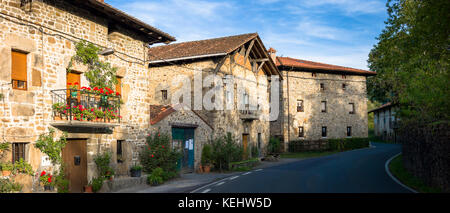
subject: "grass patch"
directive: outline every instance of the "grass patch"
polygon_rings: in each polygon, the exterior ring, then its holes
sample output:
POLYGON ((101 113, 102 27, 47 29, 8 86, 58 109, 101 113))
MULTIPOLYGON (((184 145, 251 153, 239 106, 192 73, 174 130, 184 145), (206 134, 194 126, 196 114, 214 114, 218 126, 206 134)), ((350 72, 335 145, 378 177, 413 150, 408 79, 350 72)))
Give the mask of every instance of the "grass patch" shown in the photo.
POLYGON ((425 185, 423 181, 414 176, 404 168, 402 160, 402 155, 399 155, 392 160, 389 165, 389 169, 392 174, 401 182, 409 187, 414 189, 422 193, 438 193, 442 192, 440 189, 432 187, 425 185))
POLYGON ((283 153, 279 156, 282 158, 307 158, 324 156, 334 154, 340 152, 338 151, 309 151, 305 152, 287 153, 283 153))

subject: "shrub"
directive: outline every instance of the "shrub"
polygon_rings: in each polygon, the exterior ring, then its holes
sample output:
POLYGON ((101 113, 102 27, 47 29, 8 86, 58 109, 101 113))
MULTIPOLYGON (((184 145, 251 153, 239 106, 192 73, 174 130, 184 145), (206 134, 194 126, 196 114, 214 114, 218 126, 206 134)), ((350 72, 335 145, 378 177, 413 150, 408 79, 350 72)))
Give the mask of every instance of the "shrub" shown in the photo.
POLYGON ((152 173, 148 176, 147 180, 149 184, 153 185, 157 185, 163 183, 163 173, 164 173, 163 169, 158 167, 158 168, 153 169, 152 173))
POLYGON ((269 141, 268 148, 268 152, 271 153, 276 153, 280 152, 280 142, 279 138, 273 137, 271 137, 269 141))
POLYGON ((171 149, 169 136, 166 134, 162 134, 156 133, 158 134, 150 135, 148 136, 146 141, 147 143, 143 150, 141 151, 140 156, 140 161, 143 167, 143 171, 148 173, 152 172, 155 168, 160 168, 166 171, 177 172, 177 161, 181 158, 181 154, 179 151, 171 149))
POLYGON ((169 171, 165 171, 162 173, 162 177, 163 181, 166 181, 176 177, 178 174, 177 172, 169 171))
POLYGON ((251 149, 251 156, 252 158, 259 157, 259 151, 258 147, 254 146, 252 146, 251 149))
POLYGON ((16 183, 12 180, 8 179, 0 179, 0 193, 4 193, 19 192, 22 190, 23 186, 22 184, 16 183))
POLYGON ((96 177, 98 178, 93 178, 91 182, 92 187, 92 191, 95 192, 99 191, 102 187, 103 183, 103 181, 106 179, 102 177, 96 177))
POLYGON ((14 166, 15 165, 10 162, 5 162, 7 163, 2 163, 0 166, 2 171, 13 171, 14 167, 14 166))
POLYGON ((61 153, 67 142, 66 137, 67 139, 67 134, 65 131, 63 134, 59 139, 55 141, 53 137, 54 137, 55 130, 53 128, 49 128, 49 133, 47 134, 41 134, 36 142, 35 147, 39 149, 42 152, 49 156, 49 157, 53 164, 60 164, 62 161, 61 153))
POLYGON ((31 175, 35 174, 34 173, 34 172, 31 165, 23 160, 23 158, 20 158, 19 161, 15 162, 14 165, 14 173, 21 173, 31 175))
POLYGON ((213 159, 212 158, 212 149, 211 145, 208 144, 204 144, 202 152, 201 161, 202 165, 206 165, 211 164, 213 159))
POLYGON ((111 154, 110 152, 106 152, 102 154, 98 154, 94 159, 95 162, 97 166, 97 169, 99 176, 104 178, 107 179, 113 176, 115 172, 114 171, 109 165, 111 160, 111 154))
POLYGON ((69 191, 69 181, 66 177, 65 175, 64 168, 65 167, 61 166, 58 175, 56 175, 54 179, 55 180, 55 184, 58 193, 68 193, 69 191))
POLYGON ((214 164, 214 168, 221 170, 229 170, 229 164, 230 162, 241 161, 242 159, 243 154, 243 150, 242 146, 238 145, 235 140, 232 136, 230 132, 226 134, 228 135, 214 139, 211 143, 212 149, 212 160, 214 164))

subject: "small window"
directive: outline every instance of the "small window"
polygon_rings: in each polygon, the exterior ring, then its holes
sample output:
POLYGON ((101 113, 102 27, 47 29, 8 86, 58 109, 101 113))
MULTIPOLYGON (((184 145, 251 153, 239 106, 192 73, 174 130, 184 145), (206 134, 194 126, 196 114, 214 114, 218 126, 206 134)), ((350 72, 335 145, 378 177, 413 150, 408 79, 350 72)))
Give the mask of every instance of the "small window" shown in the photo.
POLYGON ((312 74, 312 77, 317 77, 317 75, 314 71, 312 74))
POLYGON ((342 89, 345 90, 346 90, 346 84, 344 82, 342 85, 342 89))
POLYGON ((347 128, 347 137, 351 137, 352 135, 352 128, 353 127, 349 126, 347 128))
POLYGON ((326 101, 322 101, 321 104, 321 112, 326 113, 327 112, 327 108, 326 101))
POLYGON ((302 126, 300 126, 298 130, 298 137, 304 137, 304 127, 302 126))
POLYGON ((12 146, 12 163, 16 163, 15 162, 20 160, 21 158, 25 160, 25 153, 26 143, 13 143, 12 146))
POLYGON ((116 148, 117 162, 119 163, 123 163, 124 159, 123 158, 123 142, 125 141, 121 140, 117 140, 116 148))
POLYGON ((354 103, 349 103, 349 107, 350 109, 349 114, 354 114, 355 113, 354 108, 354 103))
POLYGON ((304 112, 303 100, 297 100, 297 112, 304 112))
POLYGON ((161 90, 162 96, 162 100, 167 100, 168 97, 167 90, 161 90))
POLYGON ((326 90, 325 89, 324 83, 320 83, 320 90, 322 91, 326 90))
POLYGON ((327 137, 327 128, 328 127, 324 126, 322 128, 322 137, 327 137))
POLYGON ((346 79, 346 75, 343 74, 342 77, 342 79, 346 79))
POLYGON ((27 54, 21 52, 13 51, 11 53, 12 62, 11 60, 11 78, 13 89, 26 90, 27 90, 27 54))

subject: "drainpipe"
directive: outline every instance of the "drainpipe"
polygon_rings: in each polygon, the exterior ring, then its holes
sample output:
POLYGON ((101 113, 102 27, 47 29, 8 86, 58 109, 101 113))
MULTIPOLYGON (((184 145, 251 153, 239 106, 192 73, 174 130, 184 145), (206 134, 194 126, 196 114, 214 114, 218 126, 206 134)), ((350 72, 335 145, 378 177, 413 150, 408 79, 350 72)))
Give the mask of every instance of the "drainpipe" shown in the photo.
MULTIPOLYGON (((287 106, 288 114, 288 123, 287 125, 288 131, 287 144, 286 142, 284 143, 288 145, 288 144, 290 141, 290 103, 289 86, 289 72, 293 70, 294 67, 292 65, 291 68, 289 71, 288 70, 286 75, 287 87, 287 96, 288 108, 287 106)), ((284 147, 285 151, 288 147, 284 147)))

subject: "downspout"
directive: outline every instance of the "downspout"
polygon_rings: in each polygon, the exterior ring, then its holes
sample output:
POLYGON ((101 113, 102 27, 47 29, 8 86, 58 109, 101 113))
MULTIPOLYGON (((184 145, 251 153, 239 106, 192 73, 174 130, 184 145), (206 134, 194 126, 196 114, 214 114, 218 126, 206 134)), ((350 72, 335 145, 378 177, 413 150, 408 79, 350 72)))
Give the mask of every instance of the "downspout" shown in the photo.
MULTIPOLYGON (((287 108, 288 112, 288 125, 287 123, 288 132, 287 143, 291 142, 290 141, 290 103, 289 86, 289 72, 293 70, 293 66, 290 67, 292 68, 288 71, 287 71, 286 75, 287 85, 287 97, 288 107, 287 108)), ((286 151, 286 146, 285 149, 286 151)))

